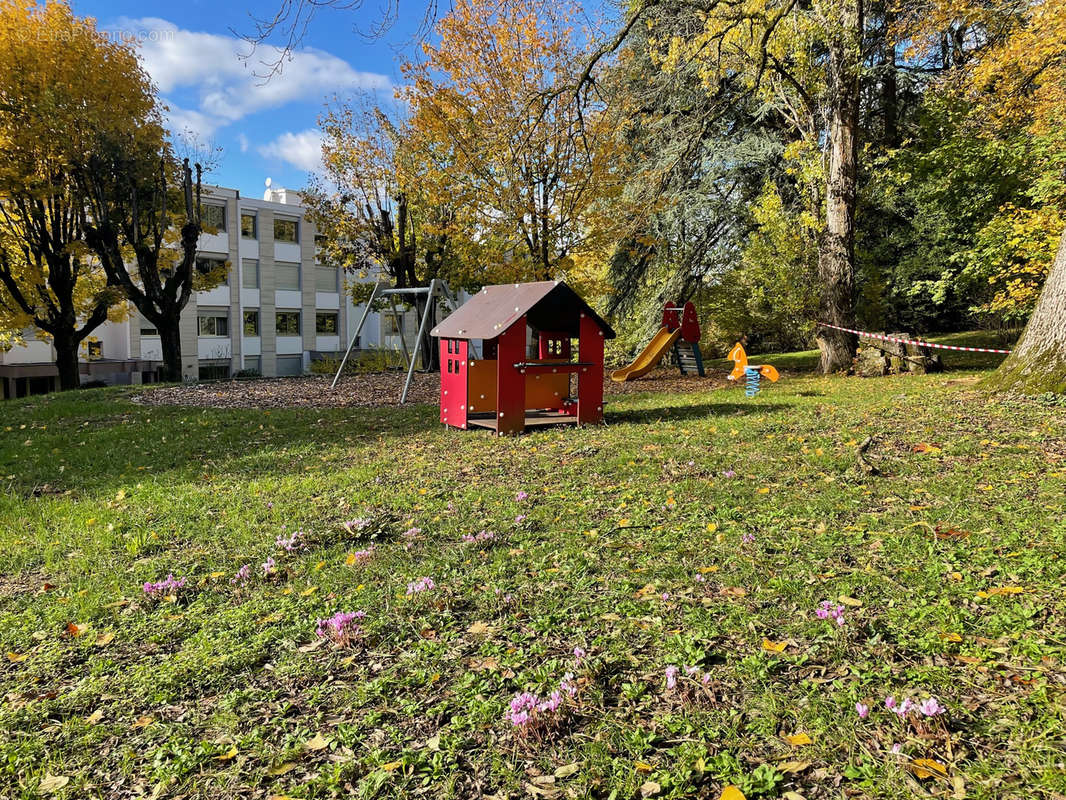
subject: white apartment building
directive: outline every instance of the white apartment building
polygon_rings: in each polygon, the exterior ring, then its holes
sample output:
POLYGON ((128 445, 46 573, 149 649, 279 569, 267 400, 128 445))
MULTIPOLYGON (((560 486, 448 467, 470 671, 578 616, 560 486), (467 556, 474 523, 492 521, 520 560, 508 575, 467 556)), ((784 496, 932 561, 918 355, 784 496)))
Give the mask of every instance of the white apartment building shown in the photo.
MULTIPOLYGON (((218 187, 207 188, 203 200, 204 223, 217 233, 201 235, 197 256, 204 261, 229 262, 226 282, 210 290, 194 293, 182 315, 181 336, 183 378, 187 380, 225 379, 243 370, 253 370, 266 377, 306 374, 315 359, 341 356, 365 308, 352 305, 343 269, 318 262, 315 232, 294 192, 268 186, 263 200, 242 197, 236 190, 218 187)), ((132 306, 128 321, 105 324, 95 331, 91 354, 83 345, 82 380, 101 380, 108 383, 139 383, 152 381, 161 362, 161 343, 155 329, 132 306)), ((27 345, 0 353, 0 383, 5 399, 54 389, 56 374, 51 343, 34 339, 35 331, 26 331, 27 345)), ((418 329, 414 311, 370 313, 356 347, 399 349, 401 334, 410 349, 418 329)))

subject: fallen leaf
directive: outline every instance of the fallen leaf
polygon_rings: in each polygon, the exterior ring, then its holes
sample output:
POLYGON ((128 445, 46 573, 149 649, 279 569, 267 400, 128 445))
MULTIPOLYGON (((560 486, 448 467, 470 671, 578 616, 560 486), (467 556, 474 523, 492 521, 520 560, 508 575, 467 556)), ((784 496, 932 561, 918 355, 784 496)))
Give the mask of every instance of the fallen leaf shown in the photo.
POLYGON ((99 647, 104 647, 111 643, 115 637, 115 633, 108 631, 99 635, 94 643, 94 646, 99 647))
POLYGON ((88 716, 85 720, 86 724, 91 725, 96 725, 103 719, 104 713, 102 709, 97 709, 88 716))
POLYGON ((306 597, 311 595, 318 590, 318 586, 311 586, 306 589, 300 592, 300 597, 306 597))
POLYGON ((648 797, 653 797, 661 792, 661 788, 660 784, 654 781, 646 781, 640 788, 641 797, 647 798, 648 797))
POLYGON ((145 715, 137 718, 137 720, 130 727, 134 729, 144 728, 153 723, 155 718, 145 715))
POLYGON ((73 637, 79 637, 89 628, 88 624, 82 624, 80 625, 69 621, 66 626, 66 630, 69 635, 73 637))
POLYGON ((767 651, 777 653, 781 653, 787 648, 787 642, 774 642, 765 638, 762 643, 762 648, 767 651))
POLYGON ((487 634, 492 631, 492 627, 486 623, 481 621, 477 621, 470 625, 467 630, 470 634, 479 635, 487 634))
POLYGON ((635 769, 639 772, 649 772, 653 770, 652 765, 637 760, 634 764, 635 769))
POLYGON ((858 599, 846 595, 842 595, 838 597, 838 602, 844 605, 852 607, 862 607, 862 601, 858 599))
POLYGON ((222 754, 216 757, 216 760, 221 761, 227 761, 231 760, 237 756, 238 752, 238 748, 234 744, 229 750, 222 754))
POLYGON ((941 632, 940 637, 943 641, 950 642, 962 642, 963 638, 960 634, 956 633, 949 633, 941 632))
POLYGON ((946 777, 947 773, 947 768, 942 764, 932 759, 924 758, 919 758, 911 761, 909 766, 915 777, 924 780, 933 777, 946 777))
POLYGON ((1006 586, 993 588, 977 592, 977 597, 982 598, 986 598, 991 596, 1014 595, 1025 593, 1024 587, 1016 586, 1006 586))
POLYGON ((21 654, 13 652, 7 652, 7 659, 12 662, 16 663, 24 661, 28 658, 28 654, 21 654))
POLYGON ((398 760, 382 764, 379 768, 385 771, 390 772, 394 771, 403 765, 401 760, 398 760))
POLYGON ((310 643, 298 647, 297 650, 303 653, 311 652, 316 650, 324 644, 326 640, 325 638, 318 638, 310 643))
POLYGON ((571 764, 559 767, 555 770, 554 775, 555 777, 561 779, 577 773, 580 767, 580 762, 576 762, 571 764))
POLYGON ((936 454, 942 451, 940 447, 923 442, 916 445, 912 448, 913 452, 929 454, 936 454))
POLYGON ((278 776, 286 774, 297 767, 297 764, 293 762, 284 762, 268 770, 268 775, 273 776, 278 776))
POLYGON ((435 752, 440 751, 440 737, 441 736, 437 735, 427 740, 426 745, 427 748, 435 752))
POLYGON ((720 796, 719 800, 746 800, 745 795, 735 785, 727 785, 723 790, 720 796))
POLYGON ((37 790, 39 794, 50 794, 58 791, 66 786, 71 779, 67 776, 54 776, 47 773, 38 786, 37 790))
POLYGON ((797 774, 803 772, 811 766, 811 762, 801 761, 788 761, 778 765, 777 769, 784 774, 797 774))
POLYGON ((348 566, 355 564, 358 559, 354 553, 349 552, 346 557, 345 564, 348 566))
POLYGON ((312 751, 316 751, 324 749, 329 746, 330 741, 326 739, 320 734, 316 734, 312 739, 305 743, 305 749, 312 751))
POLYGON ((799 733, 785 736, 786 741, 793 746, 801 746, 813 743, 810 737, 807 733, 801 732, 799 733))

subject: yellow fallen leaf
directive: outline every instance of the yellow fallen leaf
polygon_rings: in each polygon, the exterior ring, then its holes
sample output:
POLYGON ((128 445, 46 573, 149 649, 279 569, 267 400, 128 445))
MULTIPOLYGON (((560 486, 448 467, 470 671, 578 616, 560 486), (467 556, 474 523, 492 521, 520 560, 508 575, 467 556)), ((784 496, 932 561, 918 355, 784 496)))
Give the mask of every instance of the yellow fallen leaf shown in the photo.
POLYGON ((349 552, 346 557, 345 562, 346 565, 350 566, 356 563, 357 559, 354 553, 349 552))
POLYGON ((102 709, 97 709, 88 716, 85 720, 86 724, 91 725, 95 725, 99 723, 103 718, 104 714, 102 709))
POLYGON ((312 586, 300 592, 300 597, 306 597, 311 595, 318 590, 318 586, 312 586))
POLYGON ((145 715, 138 718, 130 727, 136 729, 146 727, 154 722, 154 718, 150 716, 145 715))
POLYGON ((862 601, 852 597, 844 595, 838 597, 838 602, 844 605, 852 607, 859 607, 862 605, 862 601))
POLYGON ((280 776, 286 774, 297 767, 297 764, 293 762, 285 762, 269 769, 267 773, 271 776, 280 776))
POLYGON ((746 796, 735 785, 728 785, 723 790, 720 796, 719 800, 746 800, 746 796))
POLYGON ((635 769, 639 772, 651 772, 653 769, 652 765, 637 760, 634 764, 635 769))
POLYGON ((1020 594, 1025 592, 1025 588, 1018 586, 1006 586, 1004 587, 999 587, 977 592, 978 598, 986 598, 991 596, 1012 595, 1020 594))
POLYGON ((38 794, 49 794, 57 792, 66 786, 71 779, 67 776, 54 776, 47 773, 38 785, 37 790, 38 794))
POLYGON ((777 653, 781 653, 787 648, 787 642, 775 642, 764 638, 762 644, 762 648, 767 651, 777 653))
POLYGON ((108 631, 99 635, 94 643, 95 647, 104 647, 111 643, 115 637, 115 633, 108 631))
POLYGON ((227 761, 231 760, 237 756, 238 752, 238 748, 234 744, 229 750, 222 754, 216 757, 216 760, 221 761, 227 761))
POLYGON ((71 622, 67 622, 66 629, 67 633, 73 637, 79 637, 89 628, 88 624, 78 624, 71 622))
POLYGON ((707 574, 717 572, 720 568, 717 566, 711 565, 713 566, 704 566, 699 568, 698 571, 701 574, 707 574))
POLYGON ((467 630, 470 634, 479 635, 486 634, 492 631, 492 627, 486 623, 481 621, 477 621, 470 625, 467 630))
POLYGON ((402 765, 402 761, 398 760, 397 761, 389 762, 380 766, 380 770, 381 769, 387 772, 391 772, 396 770, 402 765))
POLYGON ((7 655, 8 660, 16 663, 24 661, 28 658, 28 654, 21 654, 13 652, 8 652, 7 655))
POLYGON ((785 736, 786 741, 793 746, 801 746, 811 744, 812 740, 808 734, 804 732, 785 736))
POLYGON ((771 490, 767 487, 761 487, 756 491, 760 494, 768 494, 771 490))
POLYGON ((940 637, 943 641, 950 642, 961 642, 963 639, 961 635, 957 633, 945 633, 941 632, 940 637))
POLYGON ((305 749, 312 751, 316 751, 324 749, 329 746, 330 741, 326 739, 320 734, 316 734, 312 739, 305 743, 305 749))
POLYGON ((922 780, 934 777, 946 777, 947 773, 947 768, 942 764, 932 759, 924 758, 920 758, 912 760, 909 766, 916 777, 922 780))

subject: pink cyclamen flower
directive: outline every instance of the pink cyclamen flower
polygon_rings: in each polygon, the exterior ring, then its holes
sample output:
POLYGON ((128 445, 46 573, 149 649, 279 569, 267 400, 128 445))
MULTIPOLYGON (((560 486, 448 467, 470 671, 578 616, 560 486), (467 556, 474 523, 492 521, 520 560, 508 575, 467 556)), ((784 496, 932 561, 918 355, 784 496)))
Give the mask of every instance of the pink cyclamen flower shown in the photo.
POLYGON ((734 470, 727 470, 722 473, 722 477, 729 478, 735 478, 737 474, 734 470))
POLYGON ((238 584, 245 584, 250 579, 251 573, 251 564, 246 563, 237 571, 231 580, 231 584, 237 585, 238 584))
POLYGON ((576 695, 577 689, 576 685, 573 682, 574 676, 572 672, 567 672, 560 683, 560 689, 572 697, 576 695))
POLYGON ((528 497, 528 493, 523 490, 516 493, 516 501, 525 501, 528 497))
POLYGON ((943 707, 935 697, 930 697, 921 703, 918 707, 921 714, 927 717, 937 716, 946 712, 946 708, 943 707))
POLYGON ((291 536, 287 537, 279 535, 276 539, 276 545, 287 552, 291 552, 299 548, 300 541, 303 537, 303 533, 299 531, 295 531, 291 536))
POLYGON ((680 670, 675 666, 671 665, 666 668, 665 673, 667 684, 666 683, 668 689, 672 689, 676 687, 677 683, 677 676, 680 670))
POLYGON ((432 590, 436 587, 432 578, 427 576, 423 576, 407 584, 407 595, 411 595, 432 590))
POLYGON ((267 576, 274 574, 276 570, 276 560, 272 557, 268 557, 265 562, 261 565, 264 575, 267 576))
POLYGON ((894 695, 888 695, 885 700, 885 707, 890 710, 894 710, 897 704, 894 695))
POLYGON ((891 748, 891 753, 897 755, 901 752, 902 746, 900 743, 895 743, 891 748))
POLYGON ((580 646, 576 646, 573 651, 573 654, 576 660, 580 661, 586 655, 586 651, 582 648, 580 646))
POLYGON ((185 588, 187 584, 187 578, 175 579, 172 574, 168 574, 165 579, 155 582, 145 582, 142 587, 144 593, 150 596, 173 594, 179 590, 185 588))
POLYGON ((319 619, 316 624, 316 636, 329 639, 341 646, 349 646, 357 639, 362 636, 362 630, 358 623, 364 619, 366 615, 362 610, 355 612, 338 612, 331 617, 324 619, 319 619))
POLYGON ((515 524, 522 524, 526 519, 526 515, 517 515, 515 518, 515 524))
POLYGON ((701 679, 701 683, 705 686, 709 685, 711 681, 711 673, 704 673, 701 679))
POLYGON ((835 605, 829 601, 822 601, 819 606, 815 611, 817 617, 821 619, 833 619, 839 627, 845 626, 844 606, 840 605, 835 605))
POLYGON ((371 525, 371 520, 364 518, 356 518, 342 523, 342 527, 349 533, 353 533, 356 531, 363 531, 371 525))
POLYGON ((857 702, 855 706, 858 715, 860 719, 864 719, 868 717, 870 709, 868 705, 861 702, 857 702))
POLYGON ((742 543, 747 544, 753 544, 755 541, 755 535, 751 533, 744 533, 742 536, 742 543))

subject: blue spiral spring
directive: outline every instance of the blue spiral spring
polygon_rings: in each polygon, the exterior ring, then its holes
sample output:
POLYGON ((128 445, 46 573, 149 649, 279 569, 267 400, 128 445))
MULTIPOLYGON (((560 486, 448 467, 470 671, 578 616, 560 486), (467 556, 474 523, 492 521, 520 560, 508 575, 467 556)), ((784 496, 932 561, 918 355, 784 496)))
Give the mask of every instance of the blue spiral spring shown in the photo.
POLYGON ((760 390, 760 373, 758 369, 754 367, 749 366, 745 368, 746 386, 745 395, 748 397, 754 397, 760 390))

